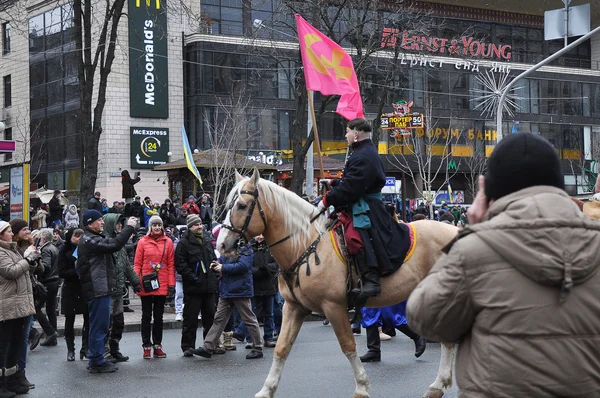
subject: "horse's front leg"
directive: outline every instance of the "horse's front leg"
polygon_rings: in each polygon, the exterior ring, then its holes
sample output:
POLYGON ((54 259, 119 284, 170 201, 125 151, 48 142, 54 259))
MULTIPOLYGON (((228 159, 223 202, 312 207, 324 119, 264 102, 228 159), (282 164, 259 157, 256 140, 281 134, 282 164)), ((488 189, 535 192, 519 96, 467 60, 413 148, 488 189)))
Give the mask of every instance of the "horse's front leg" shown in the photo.
POLYGON ((294 343, 305 318, 306 313, 300 306, 292 302, 286 301, 283 307, 282 316, 282 324, 281 329, 274 352, 272 365, 261 390, 255 396, 255 398, 273 398, 278 387, 285 362, 294 343))
POLYGON ((424 398, 441 398, 446 390, 452 386, 452 370, 454 359, 454 350, 455 344, 447 344, 441 343, 441 354, 440 363, 436 380, 429 387, 428 391, 425 393, 424 398))
POLYGON ((370 385, 369 380, 363 365, 356 351, 356 343, 353 336, 346 308, 342 306, 337 305, 330 308, 323 308, 326 316, 333 328, 343 353, 347 356, 354 372, 356 386, 353 398, 370 398, 370 385))

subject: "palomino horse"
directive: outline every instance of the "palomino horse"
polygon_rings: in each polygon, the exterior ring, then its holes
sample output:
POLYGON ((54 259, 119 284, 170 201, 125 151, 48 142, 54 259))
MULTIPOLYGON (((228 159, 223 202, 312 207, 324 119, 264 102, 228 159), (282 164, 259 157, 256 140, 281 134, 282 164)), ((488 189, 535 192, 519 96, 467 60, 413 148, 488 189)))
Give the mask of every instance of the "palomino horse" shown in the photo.
MULTIPOLYGON (((237 183, 227 197, 229 209, 217 241, 217 249, 225 256, 235 255, 237 245, 241 236, 248 238, 262 234, 283 273, 279 277, 280 291, 285 300, 281 332, 278 338, 270 371, 261 390, 256 394, 254 398, 272 398, 276 392, 284 365, 306 315, 312 311, 325 314, 332 326, 343 352, 351 363, 356 383, 353 398, 369 398, 370 385, 368 377, 356 351, 356 345, 347 314, 347 267, 336 253, 332 242, 325 230, 326 217, 322 216, 311 222, 318 212, 316 208, 293 193, 271 182, 261 179, 256 169, 251 178, 244 178, 236 172, 237 183)), ((414 222, 418 243, 411 257, 396 273, 381 279, 382 294, 367 301, 367 307, 381 307, 395 304, 407 299, 412 291, 425 276, 441 253, 441 249, 457 235, 457 228, 443 223, 428 221, 414 222)), ((437 378, 426 393, 425 397, 441 397, 452 382, 453 345, 442 345, 442 355, 437 378)))

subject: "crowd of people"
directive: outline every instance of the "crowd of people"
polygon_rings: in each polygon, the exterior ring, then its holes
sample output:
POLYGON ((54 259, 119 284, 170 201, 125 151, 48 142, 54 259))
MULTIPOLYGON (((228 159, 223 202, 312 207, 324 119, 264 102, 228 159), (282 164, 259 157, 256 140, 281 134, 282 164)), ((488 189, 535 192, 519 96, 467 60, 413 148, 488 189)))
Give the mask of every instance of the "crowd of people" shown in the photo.
POLYGON ((146 197, 142 202, 137 195, 114 202, 111 208, 97 191, 83 212, 75 205, 62 206, 61 191, 56 191, 50 203, 39 208, 46 213, 28 222, 17 218, 0 223, 0 398, 26 393, 35 386, 26 376, 27 352, 40 346, 53 347, 59 344, 57 315, 60 311, 64 316, 64 334, 69 362, 76 361, 75 318, 82 315, 83 325, 79 358, 87 360, 90 373, 111 373, 119 369, 116 363, 129 361, 129 357, 120 351, 120 341, 125 327, 124 312, 129 310, 126 302, 130 287, 141 299, 141 357, 145 359, 168 357, 162 345, 164 307, 175 306, 176 320, 182 322, 181 350, 184 357, 199 355, 207 357, 236 349, 235 340, 248 341, 248 359, 263 358, 263 347, 274 347, 281 324, 282 299, 277 290, 276 274, 277 266, 260 236, 252 240, 239 259, 220 258, 214 247, 220 228, 212 219, 211 196, 189 197, 182 206, 168 198, 161 204, 146 197), (196 335, 200 321, 203 329, 204 345, 199 346, 196 335), (264 323, 264 334, 260 333, 259 320, 264 323))

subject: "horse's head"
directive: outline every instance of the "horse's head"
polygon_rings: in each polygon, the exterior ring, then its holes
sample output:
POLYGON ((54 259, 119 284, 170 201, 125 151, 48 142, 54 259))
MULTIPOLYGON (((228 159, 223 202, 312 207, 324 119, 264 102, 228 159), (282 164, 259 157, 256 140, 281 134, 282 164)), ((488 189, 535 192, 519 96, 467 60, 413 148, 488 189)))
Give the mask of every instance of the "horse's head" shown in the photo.
POLYGON ((266 228, 266 220, 264 212, 259 199, 259 184, 260 176, 258 170, 255 169, 253 175, 249 178, 241 176, 236 170, 236 183, 227 197, 227 213, 217 240, 217 248, 222 255, 227 257, 236 255, 240 240, 248 240, 263 233, 266 228))

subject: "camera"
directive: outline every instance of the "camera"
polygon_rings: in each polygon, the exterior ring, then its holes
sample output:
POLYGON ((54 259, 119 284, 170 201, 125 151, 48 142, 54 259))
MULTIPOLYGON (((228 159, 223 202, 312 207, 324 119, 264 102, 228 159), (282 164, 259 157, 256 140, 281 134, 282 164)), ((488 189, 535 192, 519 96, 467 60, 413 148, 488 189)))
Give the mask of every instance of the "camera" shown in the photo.
POLYGON ((34 241, 34 247, 37 247, 35 248, 39 247, 40 242, 40 238, 35 238, 34 241))

